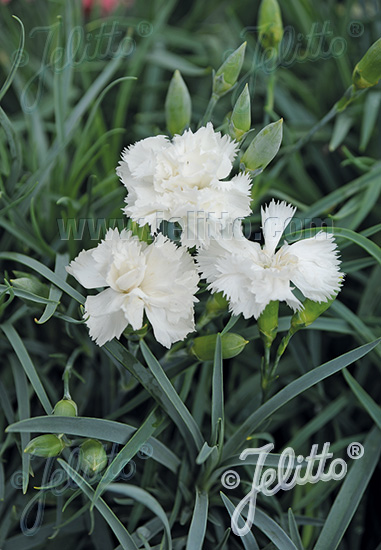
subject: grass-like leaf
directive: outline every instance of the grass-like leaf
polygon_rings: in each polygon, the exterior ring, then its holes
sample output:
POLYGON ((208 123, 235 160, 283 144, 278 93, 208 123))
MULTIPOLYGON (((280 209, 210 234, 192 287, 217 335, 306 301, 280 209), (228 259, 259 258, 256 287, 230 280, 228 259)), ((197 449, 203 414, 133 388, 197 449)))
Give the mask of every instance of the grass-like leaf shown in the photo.
POLYGON ((0 327, 6 335, 16 354, 39 399, 46 413, 51 414, 53 408, 43 386, 32 361, 20 337, 13 326, 8 323, 3 323, 0 327))
MULTIPOLYGON (((131 536, 118 518, 104 501, 100 497, 96 502, 96 506, 113 531, 122 546, 123 550, 138 550, 138 549, 131 536)), ((94 492, 90 485, 84 480, 84 478, 62 459, 57 460, 62 467, 90 500, 92 500, 94 492)))
POLYGON ((319 382, 338 372, 369 353, 381 342, 381 338, 350 351, 337 358, 330 361, 316 368, 302 376, 284 388, 249 416, 246 420, 235 432, 225 445, 224 452, 224 456, 227 457, 232 454, 244 444, 246 438, 266 419, 285 404, 298 395, 319 382))
POLYGON ((116 484, 110 484, 107 489, 107 491, 117 493, 133 499, 139 502, 151 510, 159 519, 163 525, 167 544, 167 549, 172 550, 172 542, 171 531, 167 516, 164 510, 157 500, 146 491, 137 486, 121 483, 116 484))
MULTIPOLYGON (((37 417, 15 423, 7 427, 6 432, 30 432, 53 433, 63 433, 88 438, 94 438, 121 444, 125 444, 128 439, 136 433, 137 429, 129 425, 103 419, 80 417, 71 417, 47 416, 45 417, 37 417)), ((175 473, 177 471, 180 461, 172 451, 155 438, 150 437, 147 441, 152 448, 152 458, 162 464, 175 473)))
POLYGON ((360 458, 352 463, 340 490, 331 509, 315 546, 313 550, 336 550, 339 546, 341 540, 359 504, 369 482, 378 463, 381 451, 381 431, 375 426, 369 434, 364 442, 364 455, 360 458))
POLYGON ((206 530, 208 510, 208 494, 199 490, 196 487, 196 497, 194 509, 188 537, 187 540, 186 550, 198 550, 203 547, 206 530))

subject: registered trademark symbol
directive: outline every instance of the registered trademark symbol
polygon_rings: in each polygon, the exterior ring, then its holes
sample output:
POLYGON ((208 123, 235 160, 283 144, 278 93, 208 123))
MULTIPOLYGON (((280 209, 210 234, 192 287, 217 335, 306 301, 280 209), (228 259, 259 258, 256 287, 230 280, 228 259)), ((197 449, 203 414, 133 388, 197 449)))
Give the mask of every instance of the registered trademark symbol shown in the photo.
POLYGON ((347 450, 348 457, 352 459, 356 460, 360 458, 364 455, 364 449, 363 445, 357 442, 352 442, 352 443, 348 445, 347 450))
POLYGON ((352 21, 348 26, 348 34, 353 37, 361 37, 364 32, 364 26, 362 22, 357 20, 356 21, 352 21))
POLYGON ((137 30, 138 34, 142 37, 146 37, 153 33, 153 27, 151 23, 148 21, 141 21, 138 25, 137 30))

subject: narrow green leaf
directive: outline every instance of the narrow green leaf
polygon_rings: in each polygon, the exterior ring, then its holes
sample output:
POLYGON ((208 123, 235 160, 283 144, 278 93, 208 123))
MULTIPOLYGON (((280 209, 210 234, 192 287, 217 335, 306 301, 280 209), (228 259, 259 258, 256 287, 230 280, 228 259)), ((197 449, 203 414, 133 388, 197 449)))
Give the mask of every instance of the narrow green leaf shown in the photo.
MULTIPOLYGON (((258 545, 252 532, 250 530, 247 534, 240 538, 240 540, 244 546, 245 550, 260 550, 258 545)), ((227 496, 220 492, 221 498, 231 518, 235 510, 235 506, 227 496)), ((244 527, 245 522, 241 515, 239 515, 238 526, 240 528, 244 527)))
POLYGON ((353 363, 366 355, 376 347, 381 342, 381 338, 350 351, 312 370, 289 384, 266 402, 247 418, 243 424, 239 427, 225 445, 224 450, 224 456, 225 458, 234 453, 243 446, 247 437, 265 420, 285 404, 301 393, 318 383, 353 363))
POLYGON ((205 442, 198 455, 196 458, 196 464, 200 465, 204 463, 213 452, 214 454, 217 450, 217 446, 210 446, 205 442))
MULTIPOLYGON (((15 385, 19 414, 19 418, 21 421, 30 417, 30 407, 27 381, 25 373, 19 362, 13 357, 11 357, 11 364, 15 385)), ((22 460, 22 470, 23 494, 27 492, 29 477, 30 459, 31 455, 27 453, 22 452, 21 456, 22 460)), ((21 450, 25 449, 29 442, 30 438, 30 434, 26 432, 27 433, 21 433, 21 450)))
POLYGON ((272 519, 260 509, 256 508, 255 512, 254 521, 254 525, 258 527, 271 541, 279 550, 298 550, 298 549, 282 528, 272 519))
POLYGON ((334 227, 332 231, 335 236, 339 236, 349 240, 356 244, 365 250, 366 252, 377 260, 377 262, 381 264, 381 250, 379 246, 375 243, 369 239, 364 236, 349 229, 343 228, 334 227))
POLYGON ((6 335, 16 354, 39 399, 46 413, 50 415, 53 409, 49 399, 41 382, 37 372, 29 355, 20 337, 12 325, 8 323, 3 323, 0 327, 6 335))
POLYGON ((147 346, 144 341, 141 341, 140 346, 145 360, 156 382, 156 390, 154 396, 159 402, 167 413, 176 423, 186 437, 190 435, 195 444, 198 451, 200 450, 203 444, 203 439, 200 431, 194 419, 182 401, 159 363, 147 346))
MULTIPOLYGON (((138 549, 131 536, 124 526, 102 498, 99 498, 96 503, 96 507, 107 522, 122 546, 123 550, 138 550, 138 549)), ((86 482, 84 478, 79 474, 68 464, 62 459, 56 459, 61 466, 75 482, 87 497, 92 500, 94 492, 90 485, 86 482)))
MULTIPOLYGON (((50 416, 35 417, 12 424, 6 428, 6 432, 21 432, 62 433, 93 439, 99 439, 116 443, 123 444, 138 430, 134 427, 123 423, 103 419, 82 417, 63 417, 50 415, 50 416)), ((147 442, 152 448, 152 458, 162 464, 175 473, 180 465, 180 461, 175 454, 157 439, 150 437, 147 442)))
POLYGON ((332 152, 340 146, 348 134, 351 127, 353 123, 353 118, 347 114, 348 113, 343 112, 336 117, 331 139, 329 145, 329 150, 332 152))
POLYGON ((77 301, 82 304, 84 303, 85 299, 83 296, 59 277, 51 270, 41 263, 34 259, 29 257, 22 254, 11 252, 0 252, 0 259, 4 259, 13 261, 18 262, 22 264, 27 266, 40 274, 77 301))
MULTIPOLYGON (((223 368, 221 335, 219 333, 217 336, 214 360, 212 382, 212 393, 211 416, 211 440, 213 445, 217 445, 218 429, 218 425, 220 421, 221 423, 222 434, 224 432, 224 403, 223 380, 223 368)), ((223 435, 222 435, 221 440, 223 440, 223 435)))
MULTIPOLYGON (((60 299, 62 294, 62 290, 53 285, 52 284, 49 293, 49 299, 52 303, 48 303, 42 315, 38 321, 37 319, 35 323, 42 324, 49 320, 55 312, 59 304, 60 299)), ((55 269, 54 271, 56 275, 62 278, 63 282, 65 282, 67 274, 65 267, 69 262, 69 256, 66 252, 65 254, 57 254, 56 258, 55 269)))
POLYGON ((346 381, 354 394, 377 425, 381 431, 381 408, 373 399, 360 385, 350 373, 344 368, 343 374, 346 381))
POLYGON ((17 51, 13 61, 12 66, 4 83, 0 90, 0 102, 13 82, 17 70, 23 55, 25 40, 25 31, 24 26, 21 20, 17 16, 13 15, 12 17, 18 22, 21 28, 21 32, 20 39, 17 51))
POLYGON ((353 462, 330 511, 316 544, 313 550, 336 550, 338 547, 351 520, 355 513, 379 460, 381 451, 381 434, 378 428, 374 427, 368 435, 364 443, 364 455, 353 462))
POLYGON ((229 320, 229 321, 222 331, 221 334, 221 335, 225 334, 230 331, 241 317, 240 315, 234 316, 236 315, 231 315, 231 317, 229 320))
POLYGON ((360 144, 359 149, 361 152, 365 151, 368 144, 377 121, 378 115, 379 110, 381 102, 381 95, 380 91, 371 91, 365 96, 363 116, 361 127, 360 144))
POLYGON ((300 536, 295 518, 293 512, 291 508, 289 508, 288 511, 288 518, 290 535, 293 542, 296 546, 298 550, 304 550, 304 549, 300 536))
POLYGON ((172 550, 172 542, 170 526, 167 516, 164 510, 157 500, 153 497, 145 490, 133 485, 121 483, 116 484, 110 484, 107 489, 107 491, 118 493, 131 498, 141 503, 153 512, 159 519, 163 525, 166 537, 168 550, 172 550))
POLYGON ((200 550, 203 546, 206 530, 208 510, 208 494, 199 490, 196 487, 196 496, 195 505, 186 546, 186 550, 200 550))
POLYGON ((96 489, 91 506, 92 509, 97 500, 111 482, 118 476, 120 472, 125 466, 136 454, 152 435, 158 426, 159 417, 154 409, 140 427, 133 435, 109 465, 103 475, 96 489))

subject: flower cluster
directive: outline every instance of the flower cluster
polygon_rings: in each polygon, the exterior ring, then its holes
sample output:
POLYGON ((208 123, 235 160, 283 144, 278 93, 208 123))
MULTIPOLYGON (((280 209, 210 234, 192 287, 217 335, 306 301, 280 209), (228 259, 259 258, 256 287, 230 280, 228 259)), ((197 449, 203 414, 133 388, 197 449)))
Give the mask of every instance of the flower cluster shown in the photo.
POLYGON ((108 287, 96 296, 88 296, 85 303, 85 318, 92 338, 101 346, 115 337, 119 338, 129 324, 136 330, 142 328, 144 311, 151 324, 157 341, 169 348, 172 342, 184 339, 187 334, 194 330, 193 305, 197 299, 193 296, 197 290, 198 278, 196 269, 191 257, 184 248, 178 247, 160 234, 150 246, 142 242, 128 231, 124 230, 119 234, 118 229, 110 230, 106 233, 105 239, 96 248, 81 252, 75 260, 66 268, 84 287, 90 289, 108 287))
POLYGON ((317 302, 325 302, 340 290, 342 275, 339 270, 340 261, 337 256, 337 250, 332 235, 319 231, 316 236, 296 242, 291 245, 284 243, 277 252, 276 249, 283 233, 294 214, 296 209, 284 202, 277 203, 273 200, 267 208, 262 209, 262 225, 264 240, 264 247, 245 238, 241 233, 230 240, 215 240, 207 250, 200 251, 198 258, 201 273, 210 284, 208 288, 214 292, 222 292, 229 299, 231 311, 237 315, 242 313, 245 318, 253 317, 258 318, 270 301, 285 301, 294 311, 302 309, 302 304, 293 293, 291 283, 297 287, 305 297, 317 302))
POLYGON ((179 223, 182 229, 181 243, 190 247, 208 244, 210 237, 218 237, 223 229, 235 219, 244 217, 250 214, 250 194, 251 180, 248 174, 241 173, 227 180, 237 153, 238 144, 230 138, 214 131, 211 122, 194 133, 188 129, 181 135, 175 135, 171 142, 166 136, 157 136, 144 139, 124 150, 117 172, 128 193, 124 213, 141 225, 148 223, 153 232, 157 231, 162 220, 179 223))
POLYGON ((301 310, 304 304, 293 294, 294 284, 306 298, 316 302, 328 302, 340 289, 343 277, 340 272, 338 254, 332 235, 320 231, 315 237, 290 244, 285 243, 277 250, 282 235, 296 209, 284 202, 272 202, 262 210, 263 247, 245 238, 234 222, 250 214, 250 178, 248 173, 240 173, 227 180, 231 173, 238 145, 234 140, 215 131, 210 123, 194 132, 187 130, 170 141, 165 135, 144 139, 124 150, 117 172, 128 192, 124 213, 141 226, 148 225, 156 238, 150 246, 128 231, 109 230, 104 240, 94 249, 81 252, 66 270, 88 289, 107 288, 95 296, 88 296, 85 305, 85 318, 92 338, 101 346, 115 337, 119 338, 129 324, 134 331, 143 327, 145 314, 152 326, 156 340, 168 348, 175 342, 183 339, 194 330, 194 306, 200 273, 208 282, 210 292, 222 292, 228 298, 232 313, 258 318, 271 301, 284 301, 295 311, 301 310), (181 247, 157 232, 162 219, 179 223, 182 229, 181 247), (187 248, 195 245, 198 249, 197 266, 187 248))

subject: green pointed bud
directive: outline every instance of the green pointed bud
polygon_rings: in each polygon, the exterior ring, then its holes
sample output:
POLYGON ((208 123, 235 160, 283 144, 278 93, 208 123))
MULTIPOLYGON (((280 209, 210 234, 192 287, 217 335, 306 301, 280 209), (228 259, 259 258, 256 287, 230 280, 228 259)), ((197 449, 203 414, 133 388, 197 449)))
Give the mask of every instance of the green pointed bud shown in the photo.
POLYGON ((224 297, 222 292, 218 292, 213 294, 208 300, 206 304, 205 311, 208 316, 214 316, 226 310, 228 306, 228 300, 224 297))
POLYGON ((371 87, 377 84, 381 77, 381 38, 379 38, 367 51, 361 60, 357 64, 354 69, 352 76, 353 83, 356 89, 362 89, 371 87))
MULTIPOLYGON (((190 351, 201 361, 213 360, 216 346, 217 334, 208 335, 195 338, 190 351)), ((223 359, 228 359, 237 356, 242 352, 248 341, 238 334, 232 333, 231 332, 221 335, 222 353, 223 359)))
POLYGON ((337 295, 332 296, 327 302, 317 302, 307 299, 303 302, 303 309, 296 312, 293 316, 291 320, 291 331, 295 332, 300 329, 306 327, 310 325, 331 306, 337 295))
POLYGON ((259 34, 259 39, 264 49, 265 48, 274 48, 278 49, 280 43, 283 37, 283 26, 280 8, 277 0, 262 0, 259 10, 258 18, 259 34))
POLYGON ((237 80, 243 64, 246 46, 246 41, 241 46, 230 55, 215 73, 213 81, 213 94, 219 97, 223 95, 231 89, 235 84, 237 80))
POLYGON ((266 347, 270 347, 277 334, 278 324, 279 301, 271 301, 266 307, 259 317, 257 322, 259 331, 262 339, 266 347))
POLYGON ((36 295, 44 298, 48 298, 49 294, 49 287, 45 284, 41 282, 38 278, 32 275, 21 273, 23 272, 13 272, 17 275, 15 279, 10 280, 11 284, 16 288, 32 293, 36 295))
POLYGON ((270 124, 263 128, 253 140, 244 154, 241 160, 241 170, 250 172, 253 177, 261 173, 273 159, 279 150, 281 144, 283 132, 283 119, 281 119, 276 122, 270 124))
POLYGON ((180 134, 189 126, 191 119, 191 98, 188 90, 179 70, 176 70, 171 80, 167 94, 165 104, 166 122, 168 130, 172 135, 176 134, 180 134))
POLYGON ((232 138, 240 141, 246 134, 250 130, 251 124, 251 102, 248 84, 246 84, 242 92, 238 98, 234 106, 230 122, 229 129, 229 133, 232 138))
POLYGON ((53 414, 59 416, 74 417, 78 415, 78 409, 76 404, 73 400, 69 399, 61 399, 55 406, 53 412, 53 414))
POLYGON ((79 456, 81 469, 85 472, 90 473, 97 473, 102 471, 106 467, 107 463, 107 456, 105 450, 103 446, 98 440, 92 439, 88 439, 82 443, 80 447, 80 454, 79 456))
POLYGON ((30 454, 41 457, 46 458, 58 456, 61 453, 65 446, 65 443, 57 435, 51 434, 45 434, 32 439, 24 450, 24 452, 30 454))

